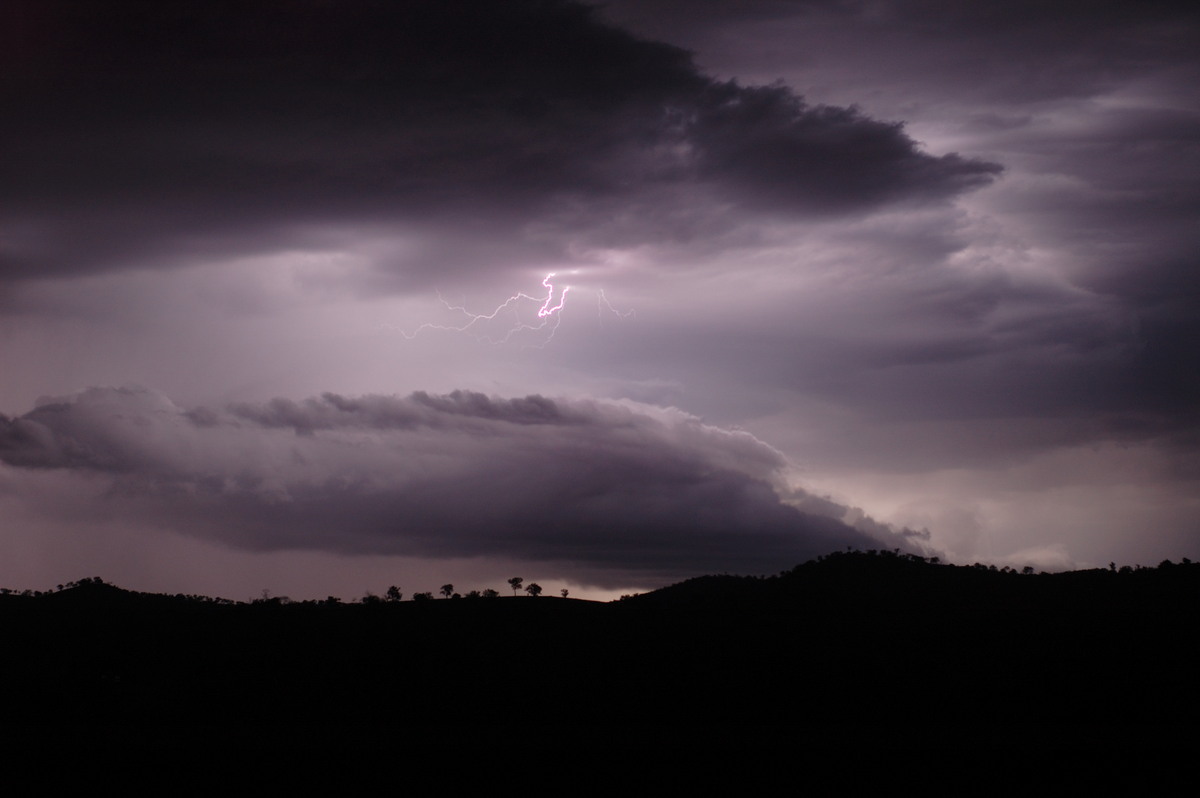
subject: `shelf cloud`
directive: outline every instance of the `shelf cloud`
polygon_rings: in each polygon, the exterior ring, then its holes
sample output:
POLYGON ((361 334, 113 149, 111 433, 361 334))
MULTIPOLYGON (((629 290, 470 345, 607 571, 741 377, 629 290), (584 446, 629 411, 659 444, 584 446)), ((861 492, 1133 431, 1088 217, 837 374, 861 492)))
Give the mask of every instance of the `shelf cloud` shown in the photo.
POLYGON ((714 428, 685 413, 624 403, 554 400, 539 396, 502 400, 471 392, 431 395, 346 397, 330 394, 298 402, 284 399, 217 409, 179 407, 162 394, 142 388, 93 388, 68 397, 50 399, 20 418, 0 418, 0 460, 21 469, 65 469, 105 476, 112 481, 102 500, 109 511, 247 549, 311 549, 350 554, 395 554, 445 558, 495 555, 556 563, 567 570, 679 576, 708 569, 771 573, 835 548, 910 545, 904 536, 878 524, 854 528, 839 520, 850 508, 791 491, 784 481, 784 456, 747 433, 714 428), (811 512, 796 508, 798 498, 811 512))

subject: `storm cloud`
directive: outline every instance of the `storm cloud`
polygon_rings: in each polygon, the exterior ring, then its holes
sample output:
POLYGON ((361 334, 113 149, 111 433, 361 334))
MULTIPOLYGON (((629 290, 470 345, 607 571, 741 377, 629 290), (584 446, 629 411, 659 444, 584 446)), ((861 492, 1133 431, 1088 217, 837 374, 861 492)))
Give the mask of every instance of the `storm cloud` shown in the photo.
POLYGON ((746 433, 721 430, 679 411, 600 402, 552 400, 538 396, 505 400, 474 394, 344 397, 331 394, 298 402, 285 400, 220 409, 180 408, 162 394, 144 389, 93 388, 73 396, 50 400, 17 419, 0 418, 0 460, 22 469, 73 469, 111 478, 103 500, 109 511, 249 549, 315 549, 335 553, 454 557, 501 556, 556 564, 562 573, 594 575, 606 569, 661 578, 729 568, 752 573, 773 572, 835 548, 919 544, 919 538, 857 517, 858 530, 836 519, 851 515, 850 509, 786 487, 784 456, 746 433))
MULTIPOLYGON (((402 286, 423 285, 448 271, 496 269, 497 254, 525 262, 564 257, 567 237, 606 221, 614 203, 682 216, 708 215, 716 205, 734 226, 745 211, 826 214, 865 212, 886 202, 940 200, 985 184, 1000 171, 994 163, 924 152, 897 123, 877 121, 852 108, 809 105, 785 86, 749 87, 704 76, 685 51, 602 24, 590 9, 572 2, 269 2, 187 2, 170 6, 131 0, 117 3, 19 2, 4 5, 0 140, 6 163, 0 195, 0 274, 12 280, 140 266, 156 268, 280 246, 321 246, 371 226, 422 228, 425 260, 379 259, 402 286), (488 238, 488 257, 462 250, 463 235, 488 238)), ((659 227, 627 225, 620 229, 621 244, 634 245, 672 235, 659 227)))

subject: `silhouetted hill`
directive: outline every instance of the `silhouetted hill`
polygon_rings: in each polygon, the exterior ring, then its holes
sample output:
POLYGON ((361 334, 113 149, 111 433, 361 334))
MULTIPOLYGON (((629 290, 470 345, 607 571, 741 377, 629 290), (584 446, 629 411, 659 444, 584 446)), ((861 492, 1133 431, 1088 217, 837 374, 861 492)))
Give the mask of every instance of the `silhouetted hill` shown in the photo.
POLYGON ((47 593, 39 598, 57 605, 74 607, 84 611, 134 609, 166 600, 168 597, 131 591, 98 580, 94 581, 89 580, 69 586, 60 591, 47 593))
POLYGON ((1197 706, 1192 642, 1200 617, 1200 566, 1188 563, 1150 568, 1042 574, 941 565, 893 552, 833 554, 770 578, 706 576, 610 604, 545 597, 357 603, 260 601, 239 604, 196 597, 135 594, 94 580, 42 595, 0 595, 0 618, 8 648, 0 663, 0 683, 8 686, 7 717, 16 724, 47 718, 82 728, 269 729, 294 742, 301 727, 319 738, 335 729, 365 736, 502 733, 512 724, 543 723, 553 739, 600 742, 765 744, 783 739, 819 744, 842 735, 892 738, 954 746, 968 739, 1043 745, 1167 742, 1192 738, 1197 706))

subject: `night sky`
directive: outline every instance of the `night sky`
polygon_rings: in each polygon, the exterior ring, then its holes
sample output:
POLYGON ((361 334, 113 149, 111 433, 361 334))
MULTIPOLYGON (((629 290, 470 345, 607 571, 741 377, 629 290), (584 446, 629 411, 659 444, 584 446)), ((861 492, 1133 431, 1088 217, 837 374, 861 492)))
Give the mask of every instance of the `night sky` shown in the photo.
POLYGON ((771 574, 833 549, 897 548, 943 559, 1052 570, 1200 558, 1200 14, 1193 2, 963 3, 952 0, 628 0, 589 7, 564 0, 90 2, 7 0, 0 8, 0 586, 39 589, 95 574, 132 589, 231 596, 358 597, 365 591, 503 588, 511 575, 580 596, 608 597, 708 573, 771 574))

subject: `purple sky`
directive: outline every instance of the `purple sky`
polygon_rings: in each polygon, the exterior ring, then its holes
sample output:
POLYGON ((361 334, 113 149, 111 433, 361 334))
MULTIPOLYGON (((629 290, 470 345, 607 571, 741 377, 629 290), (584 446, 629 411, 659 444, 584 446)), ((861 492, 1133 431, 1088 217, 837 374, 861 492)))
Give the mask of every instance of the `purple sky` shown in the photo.
POLYGON ((365 591, 503 588, 510 575, 600 598, 713 572, 772 573, 835 548, 901 548, 954 561, 1060 568, 1200 557, 1200 61, 1194 3, 1096 2, 1077 13, 1043 3, 966 4, 947 0, 625 0, 590 9, 568 2, 75 2, 13 0, 0 11, 0 585, 40 588, 94 574, 132 588, 232 596, 359 597, 365 591))

